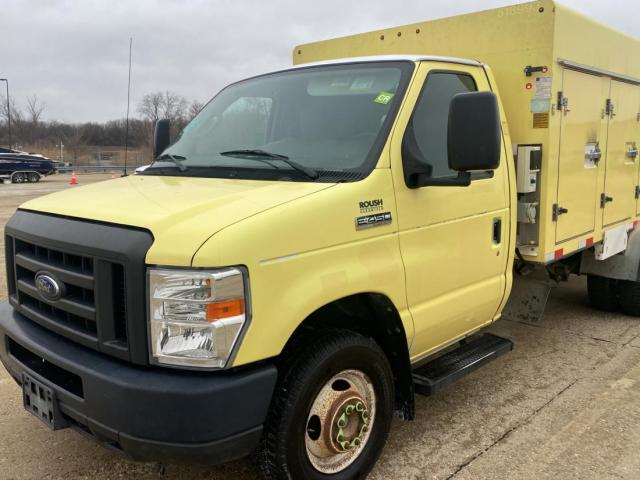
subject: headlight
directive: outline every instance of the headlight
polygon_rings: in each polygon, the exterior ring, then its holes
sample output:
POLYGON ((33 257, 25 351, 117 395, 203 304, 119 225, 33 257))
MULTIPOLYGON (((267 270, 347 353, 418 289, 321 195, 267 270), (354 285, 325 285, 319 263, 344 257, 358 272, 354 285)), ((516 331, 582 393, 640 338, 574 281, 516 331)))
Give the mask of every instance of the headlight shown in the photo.
POLYGON ((148 271, 149 297, 149 315, 152 359, 161 364, 208 368, 223 368, 227 362, 247 317, 247 301, 245 289, 245 278, 241 269, 229 268, 217 270, 186 270, 154 268, 148 271))

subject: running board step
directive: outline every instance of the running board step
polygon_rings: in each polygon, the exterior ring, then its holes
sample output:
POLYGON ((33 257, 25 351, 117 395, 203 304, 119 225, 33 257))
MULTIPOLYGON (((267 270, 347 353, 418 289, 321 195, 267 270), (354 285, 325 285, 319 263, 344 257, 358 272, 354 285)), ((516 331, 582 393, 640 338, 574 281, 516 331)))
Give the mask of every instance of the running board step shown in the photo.
POLYGON ((413 371, 413 380, 416 393, 428 396, 433 395, 452 383, 513 349, 513 341, 495 335, 486 333, 471 339, 468 339, 457 348, 439 357, 419 368, 413 371))

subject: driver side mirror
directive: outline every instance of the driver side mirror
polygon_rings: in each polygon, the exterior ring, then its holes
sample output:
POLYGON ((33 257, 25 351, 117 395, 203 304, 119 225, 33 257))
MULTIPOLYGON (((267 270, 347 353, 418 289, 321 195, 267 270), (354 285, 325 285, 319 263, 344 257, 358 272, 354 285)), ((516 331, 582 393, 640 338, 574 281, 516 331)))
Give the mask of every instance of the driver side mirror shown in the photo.
POLYGON ((499 166, 501 149, 501 130, 498 103, 496 95, 492 92, 468 92, 458 94, 453 97, 450 104, 447 138, 448 158, 449 168, 460 173, 462 172, 495 170, 499 166))
POLYGON ((156 159, 170 144, 170 119, 161 119, 156 122, 154 131, 153 144, 153 158, 156 159))
POLYGON ((412 160, 415 156, 410 147, 412 143, 404 142, 403 147, 407 146, 407 151, 403 152, 413 165, 406 175, 407 185, 411 188, 430 186, 469 186, 472 180, 484 179, 493 177, 493 172, 499 165, 501 153, 501 128, 497 96, 492 92, 466 92, 454 95, 449 104, 446 138, 447 163, 450 170, 457 172, 457 176, 433 176, 431 165, 424 166, 423 161, 412 160))

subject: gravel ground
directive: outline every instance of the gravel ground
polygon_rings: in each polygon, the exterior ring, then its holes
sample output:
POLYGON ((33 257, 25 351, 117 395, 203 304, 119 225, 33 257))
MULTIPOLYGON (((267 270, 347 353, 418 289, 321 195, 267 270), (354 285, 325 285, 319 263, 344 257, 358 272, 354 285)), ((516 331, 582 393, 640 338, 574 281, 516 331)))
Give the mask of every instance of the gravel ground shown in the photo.
MULTIPOLYGON (((594 311, 587 306, 585 279, 576 278, 553 291, 545 319, 535 324, 501 320, 491 330, 512 339, 516 346, 514 351, 462 380, 436 396, 417 400, 417 422, 395 421, 387 447, 370 479, 465 479, 640 479, 640 361, 640 319, 594 311)), ((259 479, 258 472, 250 459, 215 468, 195 466, 132 463, 104 449, 72 430, 50 432, 35 418, 23 411, 20 391, 4 370, 0 368, 0 479, 104 479, 127 478, 168 480, 173 479, 259 479)), ((34 185, 0 185, 0 222, 2 226, 18 205, 30 198, 68 187, 68 176, 54 176, 34 185)), ((110 175, 79 176, 80 184, 109 179, 110 175)), ((3 274, 0 278, 0 299, 6 298, 5 281, 3 274)))

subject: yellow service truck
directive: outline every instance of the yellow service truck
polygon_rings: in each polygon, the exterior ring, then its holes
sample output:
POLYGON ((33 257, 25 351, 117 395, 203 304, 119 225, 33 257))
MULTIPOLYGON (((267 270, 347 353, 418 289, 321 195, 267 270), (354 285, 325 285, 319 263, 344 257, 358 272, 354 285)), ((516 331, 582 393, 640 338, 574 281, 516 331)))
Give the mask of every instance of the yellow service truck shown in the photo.
POLYGON ((302 45, 293 50, 294 67, 244 80, 223 89, 170 144, 166 120, 155 126, 155 162, 141 174, 59 192, 24 204, 5 226, 9 301, 0 307, 0 358, 23 390, 24 406, 52 429, 74 427, 136 460, 223 462, 255 452, 263 472, 270 479, 362 479, 373 466, 386 441, 393 414, 412 420, 415 394, 430 395, 513 347, 511 341, 482 332, 507 309, 511 315, 538 319, 550 287, 572 274, 588 274, 589 299, 598 308, 640 315, 640 262, 639 197, 640 42, 546 0, 537 2, 302 45))

